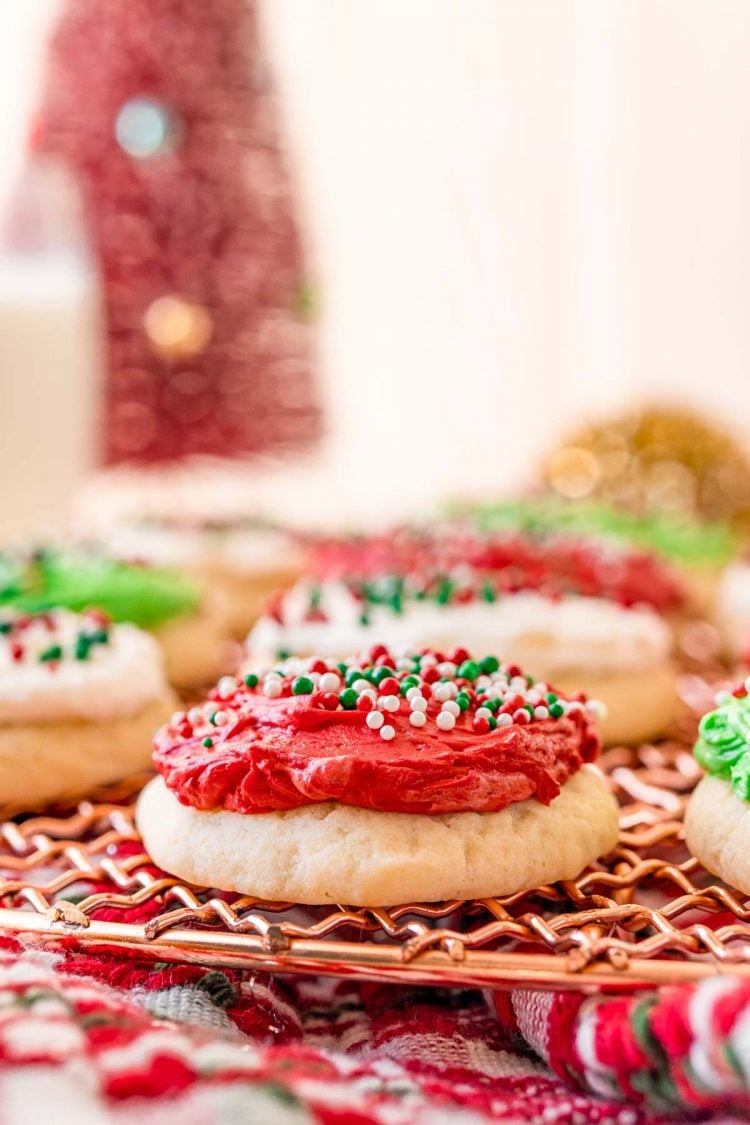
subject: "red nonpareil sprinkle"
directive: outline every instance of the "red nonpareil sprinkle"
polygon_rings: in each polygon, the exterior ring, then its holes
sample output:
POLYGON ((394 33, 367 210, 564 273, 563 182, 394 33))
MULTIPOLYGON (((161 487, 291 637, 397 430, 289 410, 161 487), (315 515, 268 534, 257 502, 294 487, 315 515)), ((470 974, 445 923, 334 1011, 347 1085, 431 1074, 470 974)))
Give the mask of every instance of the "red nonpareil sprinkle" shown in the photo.
POLYGON ((19 663, 23 658, 25 649, 18 641, 12 641, 9 646, 11 658, 15 663, 19 663))
POLYGON ((398 680, 394 677, 385 677, 378 686, 379 694, 385 696, 399 695, 400 685, 398 680))

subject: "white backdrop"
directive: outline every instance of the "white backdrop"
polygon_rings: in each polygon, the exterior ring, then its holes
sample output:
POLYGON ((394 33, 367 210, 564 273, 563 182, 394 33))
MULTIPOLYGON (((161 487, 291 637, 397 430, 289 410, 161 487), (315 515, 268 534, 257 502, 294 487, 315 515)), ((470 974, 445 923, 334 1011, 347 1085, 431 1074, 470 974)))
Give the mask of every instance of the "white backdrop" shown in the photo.
MULTIPOLYGON (((287 123, 292 157, 319 277, 322 365, 332 423, 318 486, 349 478, 362 496, 377 469, 395 485, 367 504, 414 506, 437 491, 510 485, 524 478, 547 443, 578 417, 650 397, 679 397, 750 431, 750 47, 750 4, 745 0, 264 0, 263 19, 287 123)), ((20 105, 28 104, 41 34, 52 0, 26 0, 0 9, 0 56, 6 83, 0 94, 0 142, 17 152, 20 105)), ((0 380, 19 377, 0 363, 0 380)))

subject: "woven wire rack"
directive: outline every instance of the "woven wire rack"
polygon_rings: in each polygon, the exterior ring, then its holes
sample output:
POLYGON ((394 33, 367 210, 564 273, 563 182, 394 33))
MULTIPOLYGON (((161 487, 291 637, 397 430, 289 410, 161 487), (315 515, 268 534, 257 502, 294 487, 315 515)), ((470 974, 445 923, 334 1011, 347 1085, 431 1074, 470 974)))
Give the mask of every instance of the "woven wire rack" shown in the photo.
MULTIPOLYGON (((0 928, 29 942, 59 949, 118 952, 150 959, 431 985, 626 991, 730 971, 750 978, 750 900, 716 881, 685 851, 681 816, 700 773, 691 754, 694 717, 673 740, 634 749, 607 750, 601 763, 621 804, 619 844, 607 858, 575 879, 507 897, 372 909, 338 907, 310 908, 237 896, 185 884, 155 867, 144 851, 133 821, 133 805, 145 777, 93 794, 69 809, 0 821, 0 928)), ((695 713, 706 707, 706 680, 687 674, 682 687, 695 713)))

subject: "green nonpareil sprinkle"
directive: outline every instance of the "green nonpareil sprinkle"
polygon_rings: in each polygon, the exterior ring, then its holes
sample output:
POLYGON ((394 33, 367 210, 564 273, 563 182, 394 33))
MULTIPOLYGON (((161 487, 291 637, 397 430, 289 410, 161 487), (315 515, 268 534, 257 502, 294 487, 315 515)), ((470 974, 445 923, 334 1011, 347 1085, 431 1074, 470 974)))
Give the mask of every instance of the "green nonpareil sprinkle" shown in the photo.
POLYGON ((62 655, 62 647, 58 644, 53 644, 41 652, 39 656, 39 661, 44 662, 57 661, 61 659, 62 655))

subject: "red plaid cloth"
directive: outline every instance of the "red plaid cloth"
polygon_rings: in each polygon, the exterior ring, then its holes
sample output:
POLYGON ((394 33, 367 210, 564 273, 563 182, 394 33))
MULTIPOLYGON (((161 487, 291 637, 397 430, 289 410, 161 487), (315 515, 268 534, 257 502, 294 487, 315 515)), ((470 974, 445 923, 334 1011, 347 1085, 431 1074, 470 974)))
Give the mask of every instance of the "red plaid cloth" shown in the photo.
POLYGON ((495 994, 363 985, 326 979, 290 978, 144 962, 121 956, 55 955, 26 949, 7 939, 0 947, 0 1120, 6 1125, 53 1118, 57 1122, 128 1122, 195 1125, 314 1121, 332 1125, 510 1122, 633 1125, 654 1125, 676 1113, 679 1119, 730 1121, 729 1112, 750 1109, 747 1076, 750 1069, 750 986, 722 977, 699 986, 622 1000, 535 993, 495 994))

